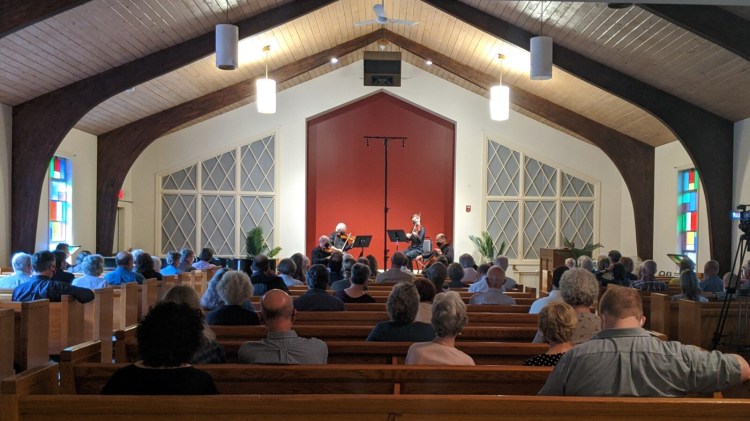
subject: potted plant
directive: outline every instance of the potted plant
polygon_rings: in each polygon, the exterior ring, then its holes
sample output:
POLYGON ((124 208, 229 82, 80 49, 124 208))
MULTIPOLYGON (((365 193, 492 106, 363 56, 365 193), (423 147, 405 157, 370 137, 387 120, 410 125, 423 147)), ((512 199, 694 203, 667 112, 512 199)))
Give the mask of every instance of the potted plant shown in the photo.
POLYGON ((496 249, 493 239, 487 231, 483 231, 479 236, 469 235, 469 239, 474 243, 476 249, 485 261, 491 263, 496 256, 503 254, 505 247, 505 242, 502 243, 499 248, 496 249))
POLYGON ((246 234, 245 248, 247 259, 252 260, 255 255, 261 254, 266 255, 269 259, 271 267, 275 270, 275 261, 274 257, 278 255, 281 250, 281 247, 270 248, 265 240, 262 227, 256 226, 246 234))
POLYGON ((586 244, 583 248, 576 248, 574 242, 570 241, 566 238, 564 238, 564 246, 569 249, 573 252, 575 258, 577 259, 581 256, 585 255, 592 258, 593 251, 604 246, 600 243, 593 244, 591 243, 586 244))

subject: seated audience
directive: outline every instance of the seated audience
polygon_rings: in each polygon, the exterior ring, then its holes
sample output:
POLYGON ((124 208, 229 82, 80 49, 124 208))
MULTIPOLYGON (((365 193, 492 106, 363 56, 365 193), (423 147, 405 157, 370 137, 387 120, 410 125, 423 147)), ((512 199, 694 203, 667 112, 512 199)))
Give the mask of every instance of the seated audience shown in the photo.
MULTIPOLYGON (((227 360, 224 348, 217 342, 215 333, 210 328, 204 318, 203 325, 203 335, 200 347, 196 351, 190 360, 190 364, 217 364, 226 363, 227 360)), ((163 298, 161 302, 173 302, 179 304, 187 304, 191 309, 200 311, 201 307, 197 294, 193 288, 187 285, 176 285, 169 289, 163 298)))
POLYGON ((576 259, 574 258, 567 258, 564 263, 565 266, 569 269, 575 268, 576 266, 576 259))
POLYGON ((80 265, 84 276, 73 279, 72 285, 93 290, 103 288, 109 286, 106 280, 101 277, 104 270, 104 258, 100 255, 94 254, 86 257, 80 265))
POLYGON ((548 296, 537 299, 532 304, 529 311, 530 314, 539 314, 543 308, 549 304, 549 303, 562 300, 559 286, 562 275, 570 268, 566 265, 557 268, 553 271, 552 288, 548 296))
POLYGON ((278 276, 270 269, 270 265, 268 257, 264 255, 256 255, 253 259, 252 269, 253 273, 250 279, 253 286, 253 295, 258 296, 262 296, 268 291, 274 289, 280 289, 288 293, 288 288, 282 279, 278 276))
POLYGON ((117 370, 103 388, 102 394, 107 395, 206 395, 219 393, 210 375, 189 365, 191 359, 199 348, 203 340, 203 317, 201 311, 190 308, 187 304, 178 304, 171 302, 162 302, 153 307, 139 324, 137 334, 139 354, 143 360, 117 370))
POLYGON ((178 267, 182 272, 190 272, 195 270, 193 263, 195 259, 195 253, 191 248, 185 247, 180 250, 180 258, 179 262, 178 267))
POLYGON ((344 279, 343 268, 344 253, 338 251, 334 251, 331 255, 330 260, 328 265, 329 269, 329 286, 336 282, 340 281, 344 279))
POLYGON ((647 260, 643 262, 641 269, 641 279, 633 282, 633 288, 644 291, 659 292, 667 291, 667 283, 656 280, 655 276, 657 269, 657 265, 655 261, 651 260, 647 260))
MULTIPOLYGON (((479 276, 479 280, 470 285, 468 291, 471 292, 484 292, 488 290, 486 279, 486 275, 492 265, 488 263, 483 263, 478 266, 477 272, 479 276)), ((504 292, 506 287, 503 287, 504 292)))
POLYGON ((226 273, 230 271, 229 269, 223 268, 216 271, 213 276, 209 281, 206 290, 200 300, 200 304, 203 309, 209 312, 215 310, 224 305, 224 303, 219 296, 216 287, 226 273))
POLYGON ((600 255, 597 260, 597 265, 595 273, 596 278, 600 285, 605 285, 610 282, 612 278, 611 269, 610 271, 611 262, 608 256, 604 255, 600 255))
POLYGON ((220 281, 216 287, 216 291, 224 305, 208 313, 207 318, 208 325, 259 325, 260 322, 255 311, 247 309, 243 305, 252 295, 253 288, 247 275, 243 272, 233 270, 224 274, 220 281))
POLYGON ((431 341, 435 336, 435 331, 430 324, 415 321, 419 305, 419 295, 413 283, 409 282, 401 282, 394 286, 387 300, 387 311, 391 320, 377 323, 372 330, 367 338, 368 341, 403 342, 424 342, 431 341))
POLYGON ((493 264, 500 267, 506 273, 505 282, 503 289, 504 292, 513 290, 517 288, 518 286, 517 282, 511 277, 507 276, 509 264, 509 260, 506 256, 497 256, 494 260, 493 264))
POLYGON ((351 282, 351 286, 341 291, 337 291, 334 295, 345 303, 374 303, 375 299, 365 292, 365 287, 370 275, 370 270, 368 266, 361 263, 357 263, 352 266, 351 282))
POLYGON ((717 351, 708 352, 693 346, 683 345, 678 342, 661 340, 652 336, 641 327, 645 322, 641 297, 637 291, 629 288, 615 288, 607 291, 602 297, 599 307, 604 329, 591 340, 568 351, 560 360, 539 393, 541 395, 661 397, 680 397, 692 393, 709 394, 741 383, 750 379, 750 367, 745 359, 736 354, 723 354, 717 351))
POLYGON ((516 304, 514 299, 503 292, 502 288, 505 282, 505 275, 503 269, 498 266, 492 266, 488 271, 486 278, 488 287, 487 291, 474 294, 470 300, 470 304, 484 304, 507 305, 514 305, 516 304))
MULTIPOLYGON (((684 270, 688 270, 695 271, 695 264, 690 258, 685 258, 680 261, 678 266, 679 268, 679 274, 681 274, 684 270)), ((680 276, 670 279, 669 286, 681 286, 681 280, 680 276)))
POLYGON ((116 261, 117 267, 115 270, 104 275, 104 278, 109 285, 117 286, 123 284, 135 282, 142 284, 144 277, 140 274, 133 272, 134 263, 132 255, 126 251, 121 251, 116 256, 116 261))
MULTIPOLYGON (((351 273, 353 266, 359 261, 354 259, 351 255, 345 253, 343 264, 343 279, 336 281, 331 283, 331 291, 338 292, 350 287, 351 285, 351 273)), ((362 257, 360 262, 358 263, 364 264, 369 267, 369 263, 366 258, 362 257)))
POLYGON ((151 255, 145 252, 141 252, 135 258, 134 271, 139 274, 145 279, 156 279, 160 281, 163 280, 163 275, 154 269, 154 261, 151 255))
POLYGON ((293 324, 296 312, 294 308, 292 299, 286 292, 279 290, 271 290, 261 298, 261 316, 267 331, 267 337, 259 341, 250 341, 243 344, 238 351, 239 363, 260 364, 326 364, 328 355, 327 345, 322 340, 315 338, 299 338, 293 328, 293 324))
POLYGON ((77 256, 76 255, 75 265, 70 268, 70 272, 75 274, 76 273, 83 273, 82 264, 84 260, 87 256, 92 255, 92 254, 89 250, 84 250, 79 252, 77 256))
POLYGON ((65 251, 54 251, 56 270, 52 278, 54 280, 70 284, 75 277, 72 273, 66 271, 68 265, 66 259, 68 255, 65 251))
POLYGON ((432 282, 434 287, 436 291, 443 291, 445 282, 448 276, 447 269, 446 265, 436 260, 425 272, 424 270, 424 275, 432 282))
POLYGON ((632 286, 632 282, 639 279, 637 275, 635 275, 634 270, 634 262, 632 258, 628 257, 622 257, 620 262, 624 267, 626 272, 626 276, 629 281, 632 286))
POLYGON ((431 320, 436 336, 432 341, 412 344, 409 349, 405 361, 406 365, 475 365, 472 358, 455 347, 455 340, 468 321, 466 306, 457 292, 438 293, 434 300, 431 320))
POLYGON ((674 295, 671 298, 672 301, 686 300, 704 303, 708 302, 707 298, 703 296, 699 287, 699 279, 694 271, 687 269, 681 272, 680 277, 680 284, 682 292, 683 293, 674 295))
POLYGON ((410 273, 402 271, 402 268, 408 264, 408 258, 401 252, 395 252, 391 258, 391 267, 387 270, 381 273, 376 276, 376 283, 381 284, 394 284, 400 282, 412 282, 412 276, 410 273))
POLYGON ((164 276, 179 275, 184 272, 178 268, 179 263, 180 259, 180 253, 176 251, 171 251, 166 254, 166 260, 167 266, 160 269, 160 273, 164 276))
POLYGON ((371 278, 375 279, 378 276, 379 272, 379 267, 376 258, 372 255, 371 254, 364 257, 368 260, 368 264, 370 268, 371 274, 371 278))
POLYGON ((43 299, 48 299, 52 302, 60 302, 63 295, 69 295, 73 297, 78 301, 84 303, 92 301, 95 297, 93 292, 86 288, 77 287, 66 283, 53 280, 52 278, 56 270, 55 256, 51 251, 40 251, 33 255, 31 261, 33 271, 33 275, 30 280, 18 286, 13 290, 12 301, 31 301, 43 299))
POLYGON ((293 306, 298 311, 344 311, 344 303, 340 299, 328 294, 326 290, 328 283, 329 275, 327 267, 321 264, 315 264, 311 266, 306 275, 309 290, 304 294, 294 299, 293 306))
MULTIPOLYGON (((593 273, 585 269, 579 268, 566 271, 562 276, 560 282, 561 299, 576 311, 577 317, 576 327, 570 342, 575 345, 586 341, 596 334, 601 328, 601 323, 599 317, 595 314, 591 313, 590 309, 598 297, 599 289, 599 285, 593 273)), ((535 343, 544 343, 541 332, 538 331, 533 341, 535 343)))
POLYGON ((538 326, 543 338, 550 346, 546 353, 534 356, 524 361, 522 365, 529 366, 555 366, 562 356, 574 346, 570 342, 574 333, 577 320, 577 316, 575 310, 569 305, 563 302, 553 302, 544 307, 539 314, 538 326))
POLYGON ((430 323, 432 322, 432 306, 434 298, 436 294, 436 289, 432 281, 429 280, 422 277, 418 277, 413 281, 419 295, 419 308, 415 320, 419 322, 430 323))
POLYGON ((730 273, 732 272, 726 272, 722 278, 725 290, 727 290, 731 288, 738 288, 739 286, 739 280, 736 274, 730 273))
POLYGON ((291 276, 295 279, 301 282, 302 285, 306 285, 306 281, 305 274, 309 268, 310 262, 308 258, 304 254, 300 253, 295 253, 290 257, 295 265, 295 269, 291 276))
MULTIPOLYGON (((473 256, 467 253, 465 253, 459 256, 459 263, 462 268, 464 272, 464 277, 459 281, 464 284, 469 285, 479 280, 479 275, 476 269, 476 265, 473 256)), ((452 288, 458 288, 453 286, 449 286, 452 288)), ((450 265, 449 267, 449 273, 450 271, 450 265)))
POLYGON ((700 289, 704 292, 724 292, 724 285, 721 277, 718 276, 719 270, 719 263, 715 260, 708 260, 704 266, 704 279, 700 283, 700 289))
POLYGON ((616 263, 611 266, 611 280, 607 281, 607 283, 603 283, 602 286, 607 286, 605 285, 612 284, 619 285, 625 287, 630 287, 632 282, 628 277, 625 267, 622 263, 616 263))
POLYGON ((211 248, 203 248, 200 253, 198 257, 199 261, 194 261, 192 265, 194 269, 199 270, 206 271, 204 270, 212 269, 216 267, 212 262, 213 261, 214 253, 211 248))
POLYGON ((612 265, 616 264, 621 262, 622 256, 621 252, 617 250, 610 250, 607 255, 612 265))
POLYGON ((593 260, 590 256, 584 255, 583 255, 578 258, 578 267, 587 270, 591 272, 595 272, 595 265, 593 260))
POLYGON ((162 261, 159 257, 155 256, 151 256, 151 258, 153 262, 153 268, 156 272, 161 274, 162 261))
MULTIPOLYGON (((450 281, 447 288, 452 288, 456 289, 465 288, 469 286, 461 281, 465 278, 465 267, 464 269, 459 262, 455 262, 448 265, 447 270, 447 274, 450 281)), ((443 286, 444 290, 446 287, 443 286)))
POLYGON ((32 255, 20 252, 13 255, 11 262, 12 267, 14 271, 12 275, 4 277, 0 277, 0 288, 7 289, 12 289, 30 280, 32 275, 32 255))
POLYGON ((278 276, 282 279, 284 283, 287 287, 297 286, 301 286, 304 284, 302 282, 294 278, 293 275, 296 272, 297 268, 294 261, 290 258, 285 258, 280 261, 277 268, 278 276))

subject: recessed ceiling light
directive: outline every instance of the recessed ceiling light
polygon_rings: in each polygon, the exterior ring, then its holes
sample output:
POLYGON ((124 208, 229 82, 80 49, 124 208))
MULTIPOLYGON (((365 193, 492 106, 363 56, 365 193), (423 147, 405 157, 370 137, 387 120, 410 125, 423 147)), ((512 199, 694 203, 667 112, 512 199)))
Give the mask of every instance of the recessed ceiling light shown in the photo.
POLYGON ((132 94, 134 92, 135 88, 136 87, 130 87, 125 90, 126 93, 132 94))
POLYGON ((428 58, 425 62, 425 64, 428 66, 430 66, 434 63, 429 59, 428 58))
POLYGON ((330 62, 332 63, 330 64, 335 64, 339 62, 339 59, 335 57, 333 57, 334 58, 331 58, 330 62))

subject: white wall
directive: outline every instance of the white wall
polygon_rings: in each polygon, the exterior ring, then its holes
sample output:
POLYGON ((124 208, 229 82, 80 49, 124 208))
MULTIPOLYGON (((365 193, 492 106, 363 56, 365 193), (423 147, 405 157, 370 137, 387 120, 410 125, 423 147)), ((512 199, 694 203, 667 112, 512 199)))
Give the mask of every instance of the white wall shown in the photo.
MULTIPOLYGON (((371 93, 378 89, 362 86, 361 74, 362 62, 358 62, 279 93, 277 114, 261 117, 255 109, 255 103, 242 107, 169 135, 153 143, 136 162, 130 172, 133 188, 133 247, 155 250, 156 224, 156 174, 171 169, 179 169, 197 160, 248 142, 271 132, 277 131, 278 192, 279 214, 278 242, 285 256, 298 251, 306 251, 304 242, 305 224, 306 119, 371 93)), ((597 148, 514 112, 509 121, 501 123, 489 121, 488 100, 414 67, 403 63, 403 87, 388 89, 394 94, 456 122, 456 170, 454 243, 458 252, 474 251, 467 235, 478 233, 482 228, 483 171, 481 163, 485 135, 505 140, 535 152, 535 156, 551 164, 573 169, 580 174, 602 181, 600 240, 607 248, 633 247, 622 249, 626 254, 635 252, 632 207, 621 177, 611 161, 597 148), (465 213, 465 205, 472 205, 472 213, 465 213)))
MULTIPOLYGON (((734 182, 733 205, 746 204, 750 204, 750 118, 738 122, 734 124, 734 173, 733 178, 734 182)), ((734 221, 733 225, 732 256, 734 256, 739 235, 738 223, 734 221)))
POLYGON ((11 167, 12 145, 12 108, 4 104, 0 104, 0 265, 5 266, 10 266, 10 256, 13 251, 9 248, 11 240, 10 233, 11 201, 11 167))
MULTIPOLYGON (((82 131, 74 129, 64 138, 55 155, 71 159, 72 169, 73 197, 73 235, 72 244, 81 245, 81 250, 95 250, 96 236, 96 213, 97 137, 82 131)), ((48 197, 49 192, 48 177, 46 177, 42 189, 37 226, 36 243, 36 250, 48 249, 48 197)))
MULTIPOLYGON (((680 142, 676 141, 656 148, 655 155, 656 160, 655 173, 654 223, 655 223, 653 248, 654 252, 654 259, 657 263, 658 270, 676 273, 678 268, 665 254, 670 253, 677 253, 678 248, 677 225, 677 171, 694 167, 689 155, 680 142)), ((706 209, 705 193, 701 184, 700 189, 698 209, 699 214, 698 227, 698 237, 697 270, 701 271, 706 261, 711 260, 708 233, 708 223, 706 209)))

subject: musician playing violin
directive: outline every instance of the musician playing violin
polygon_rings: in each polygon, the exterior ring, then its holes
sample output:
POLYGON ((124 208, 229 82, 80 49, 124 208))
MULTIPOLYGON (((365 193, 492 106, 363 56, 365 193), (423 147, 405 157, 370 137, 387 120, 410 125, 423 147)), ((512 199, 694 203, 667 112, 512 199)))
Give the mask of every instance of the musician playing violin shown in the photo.
POLYGON ((449 263, 453 263, 454 259, 454 250, 452 246, 444 233, 439 233, 436 237, 436 244, 438 247, 433 251, 437 255, 442 255, 447 258, 449 263))
POLYGON ((319 245, 312 250, 311 258, 312 264, 320 264, 328 266, 330 259, 331 255, 335 250, 332 245, 329 236, 324 235, 319 238, 319 245))
POLYGON ((423 246, 426 230, 421 224, 421 214, 415 212, 412 216, 413 229, 410 232, 406 233, 406 237, 410 240, 410 247, 403 253, 411 260, 423 254, 423 246))
POLYGON ((355 237, 351 233, 347 233, 347 224, 341 222, 336 225, 335 231, 331 234, 330 238, 332 242, 332 245, 336 250, 344 252, 352 248, 352 244, 355 237))

